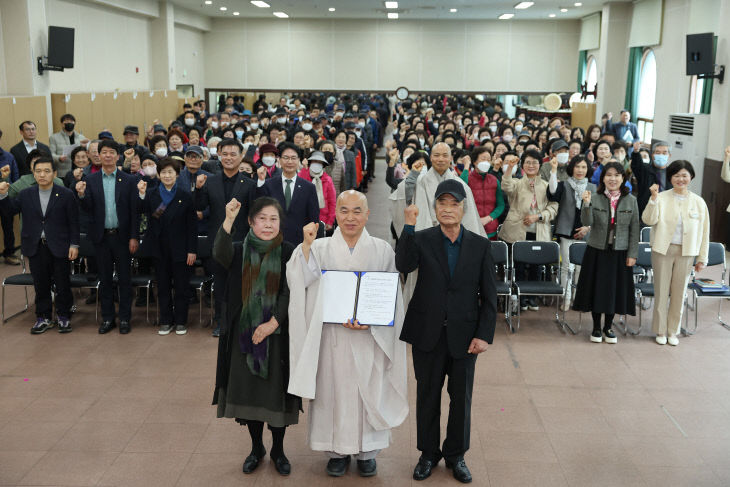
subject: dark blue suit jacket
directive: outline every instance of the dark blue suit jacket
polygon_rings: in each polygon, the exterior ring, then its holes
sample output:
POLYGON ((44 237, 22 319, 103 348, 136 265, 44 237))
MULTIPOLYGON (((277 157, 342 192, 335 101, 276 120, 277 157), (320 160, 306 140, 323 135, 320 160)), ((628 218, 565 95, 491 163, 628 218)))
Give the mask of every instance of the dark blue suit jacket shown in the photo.
POLYGON ((310 182, 298 177, 297 176, 291 202, 288 211, 286 208, 281 175, 266 180, 263 186, 257 188, 257 196, 269 196, 277 200, 285 211, 285 217, 282 230, 284 240, 296 246, 303 242, 303 227, 309 223, 319 223, 319 206, 315 186, 310 182))
POLYGON ((45 215, 42 212, 38 186, 34 185, 21 191, 16 198, 5 198, 0 200, 0 204, 10 208, 13 213, 22 213, 21 244, 22 253, 29 257, 36 255, 43 230, 44 231, 48 247, 54 256, 60 258, 68 257, 70 245, 79 245, 80 240, 79 223, 79 210, 73 193, 65 187, 54 185, 45 215))
MULTIPOLYGON (((137 184, 138 178, 122 171, 117 168, 115 187, 115 196, 119 235, 123 240, 139 239, 139 217, 136 204, 138 199, 137 184)), ((78 198, 81 208, 89 214, 90 218, 88 229, 88 236, 93 243, 99 243, 103 240, 105 223, 105 202, 102 177, 103 170, 92 174, 85 175, 83 179, 87 184, 84 198, 78 198)))
MULTIPOLYGON (((213 176, 210 172, 200 169, 195 173, 195 177, 191 179, 191 173, 185 168, 183 168, 180 173, 177 182, 179 188, 193 195, 195 192, 195 179, 198 175, 213 176)), ((197 235, 207 235, 210 212, 209 208, 204 210, 202 210, 203 218, 198 221, 196 216, 197 226, 197 235)), ((193 201, 195 200, 193 196, 193 201)))
POLYGON ((150 254, 160 258, 171 254, 173 262, 182 262, 186 260, 188 253, 197 253, 197 219, 192 195, 187 191, 182 190, 178 178, 178 186, 175 196, 159 218, 153 215, 162 202, 158 186, 147 190, 144 199, 138 199, 139 211, 148 214, 148 227, 141 245, 145 245, 150 254))

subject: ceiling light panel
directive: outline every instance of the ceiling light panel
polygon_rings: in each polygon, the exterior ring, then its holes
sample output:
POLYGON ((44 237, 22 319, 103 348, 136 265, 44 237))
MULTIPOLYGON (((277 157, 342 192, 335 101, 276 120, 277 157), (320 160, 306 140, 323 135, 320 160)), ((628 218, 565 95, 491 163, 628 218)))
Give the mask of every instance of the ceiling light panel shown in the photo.
POLYGON ((396 1, 385 1, 384 3, 386 8, 389 9, 397 9, 398 7, 398 2, 396 1))
POLYGON ((515 9, 526 9, 534 5, 534 2, 524 1, 523 1, 514 6, 515 9))
POLYGON ((512 13, 507 13, 500 15, 498 18, 501 20, 506 20, 510 19, 514 17, 514 14, 512 13))
POLYGON ((287 14, 283 12, 273 12, 273 15, 279 18, 287 18, 289 17, 288 14, 287 14))
POLYGON ((399 14, 397 13, 388 13, 387 15, 388 19, 390 19, 395 20, 399 18, 399 14))
POLYGON ((250 3, 257 7, 262 8, 269 8, 270 6, 269 4, 264 1, 258 0, 252 0, 250 3))

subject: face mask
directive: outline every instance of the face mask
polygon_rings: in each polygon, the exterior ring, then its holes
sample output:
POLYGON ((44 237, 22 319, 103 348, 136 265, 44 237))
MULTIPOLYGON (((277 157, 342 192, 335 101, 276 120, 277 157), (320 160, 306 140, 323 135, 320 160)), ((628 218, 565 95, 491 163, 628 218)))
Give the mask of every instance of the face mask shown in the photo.
POLYGON ((668 163, 668 155, 664 154, 655 154, 654 157, 654 163, 656 167, 662 168, 666 167, 668 163))
POLYGON ((217 154, 217 147, 210 147, 209 150, 210 155, 212 156, 216 156, 217 154))
POLYGON ((520 124, 516 124, 515 127, 515 131, 519 133, 520 132, 522 131, 523 127, 524 126, 520 124))
POLYGON ((266 156, 262 158, 262 162, 265 166, 270 167, 272 167, 274 164, 276 160, 275 157, 270 156, 266 156))
POLYGON ((503 141, 508 142, 512 141, 513 137, 513 135, 509 134, 504 134, 502 138, 503 141))
MULTIPOLYGON (((506 173, 508 167, 506 164, 501 166, 501 171, 504 173, 506 173)), ((518 167, 519 166, 515 165, 512 170, 512 175, 514 175, 517 171, 518 167)))
POLYGON ((642 158, 643 163, 645 164, 649 164, 650 162, 650 158, 642 158))
POLYGON ((491 137, 487 134, 483 134, 480 140, 481 144, 482 143, 486 141, 491 140, 491 137))
POLYGON ((212 121, 211 123, 211 127, 214 129, 218 129, 219 127, 219 123, 216 121, 212 121))
POLYGON ((523 122, 525 121, 525 117, 519 117, 519 120, 523 122))
POLYGON ((302 129, 306 131, 310 131, 312 128, 312 124, 310 123, 306 123, 302 124, 302 129))
POLYGON ((64 126, 64 130, 68 132, 74 131, 75 123, 65 123, 64 126))
POLYGON ((561 124, 560 123, 556 124, 553 128, 556 130, 560 130, 561 128, 561 124))
POLYGON ((144 167, 142 170, 143 174, 149 177, 153 177, 157 174, 157 170, 156 166, 151 165, 144 167))
POLYGON ((155 150, 155 154, 158 158, 162 158, 166 156, 168 152, 167 149, 163 148, 159 148, 155 150))
POLYGON ((423 147, 425 146, 425 139, 421 138, 420 137, 419 142, 422 148, 423 147))
POLYGON ((439 122, 434 122, 433 124, 434 128, 438 129, 439 124, 437 123, 439 122))
POLYGON ((491 163, 487 161, 482 161, 477 164, 477 168, 479 172, 483 173, 487 173, 491 167, 491 163))
POLYGON ((312 162, 309 167, 311 173, 315 175, 318 175, 322 173, 323 167, 322 163, 316 162, 312 162))
POLYGON ((186 118, 184 121, 186 126, 191 127, 194 125, 195 121, 196 120, 192 119, 186 118))
POLYGON ((227 121, 222 121, 221 120, 220 125, 222 128, 226 127, 231 123, 227 121))
POLYGON ((251 129, 254 130, 258 130, 259 126, 259 123, 251 123, 250 126, 251 129))
POLYGON ((280 124, 285 124, 287 121, 288 120, 284 117, 279 117, 281 118, 277 118, 277 122, 280 124))
POLYGON ((492 133, 496 133, 497 130, 497 126, 495 125, 491 125, 490 124, 489 129, 492 133))
POLYGON ((569 158, 569 154, 566 152, 562 152, 564 153, 559 153, 555 156, 559 164, 565 164, 567 163, 569 158))
POLYGON ((237 138, 240 139, 241 139, 244 133, 244 131, 242 130, 236 130, 235 133, 237 138))
POLYGON ((365 124, 365 122, 358 122, 358 124, 357 124, 360 128, 364 128, 365 124))
POLYGON ((251 144, 250 142, 246 142, 242 144, 243 146, 243 151, 241 151, 245 154, 250 146, 251 144))
POLYGON ((355 134, 359 137, 361 136, 361 131, 359 130, 355 130, 355 134))

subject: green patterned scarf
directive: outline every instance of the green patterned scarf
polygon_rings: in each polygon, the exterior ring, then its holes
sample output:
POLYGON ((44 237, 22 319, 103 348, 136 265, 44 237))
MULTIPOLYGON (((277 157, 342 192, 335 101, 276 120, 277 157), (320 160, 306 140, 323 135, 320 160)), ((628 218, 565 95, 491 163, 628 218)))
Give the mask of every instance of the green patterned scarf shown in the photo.
POLYGON ((281 234, 272 240, 266 241, 260 239, 250 230, 243 243, 242 294, 242 308, 239 321, 239 343, 241 352, 245 357, 251 373, 265 379, 268 378, 268 362, 269 348, 268 337, 257 345, 253 344, 252 339, 253 333, 259 325, 270 320, 274 312, 278 295, 281 270, 281 245, 283 238, 281 234))

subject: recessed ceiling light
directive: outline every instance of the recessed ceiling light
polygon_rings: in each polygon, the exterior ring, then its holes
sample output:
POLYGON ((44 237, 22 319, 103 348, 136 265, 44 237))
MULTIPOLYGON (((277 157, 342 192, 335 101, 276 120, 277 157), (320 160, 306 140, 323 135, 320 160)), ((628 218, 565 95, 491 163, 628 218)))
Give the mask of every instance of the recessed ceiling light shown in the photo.
POLYGON ((251 3, 255 6, 261 8, 269 8, 270 6, 269 4, 263 1, 259 0, 252 0, 251 3))
POLYGON ((568 9, 566 8, 562 8, 559 10, 563 13, 569 12, 568 11, 568 9))
POLYGON ((273 12, 273 15, 279 18, 287 18, 289 17, 286 13, 282 12, 273 12))
POLYGON ((210 5, 212 4, 212 0, 206 0, 205 3, 206 5, 210 5))
POLYGON ((386 8, 389 9, 397 9, 398 7, 398 2, 396 1, 385 1, 384 3, 386 8))
POLYGON ((526 9, 534 5, 534 2, 524 1, 519 3, 513 8, 518 9, 526 9))
POLYGON ((550 16, 548 17, 552 18, 556 17, 556 14, 552 13, 548 15, 550 16))
POLYGON ((581 7, 582 5, 582 3, 580 2, 575 2, 574 5, 576 7, 581 7))
POLYGON ((456 13, 457 11, 457 9, 455 8, 451 8, 450 11, 452 13, 456 13))
POLYGON ((241 14, 237 11, 234 11, 233 14, 234 16, 238 16, 241 14))
POLYGON ((515 16, 514 15, 513 13, 507 13, 503 14, 498 17, 501 20, 505 20, 510 19, 515 16))
POLYGON ((330 7, 328 10, 330 11, 328 12, 334 12, 336 9, 334 7, 330 7))
POLYGON ((223 6, 221 7, 220 8, 221 11, 226 11, 227 9, 227 7, 223 6))
POLYGON ((399 18, 399 14, 397 13, 388 13, 387 15, 388 19, 392 19, 394 20, 399 18))

